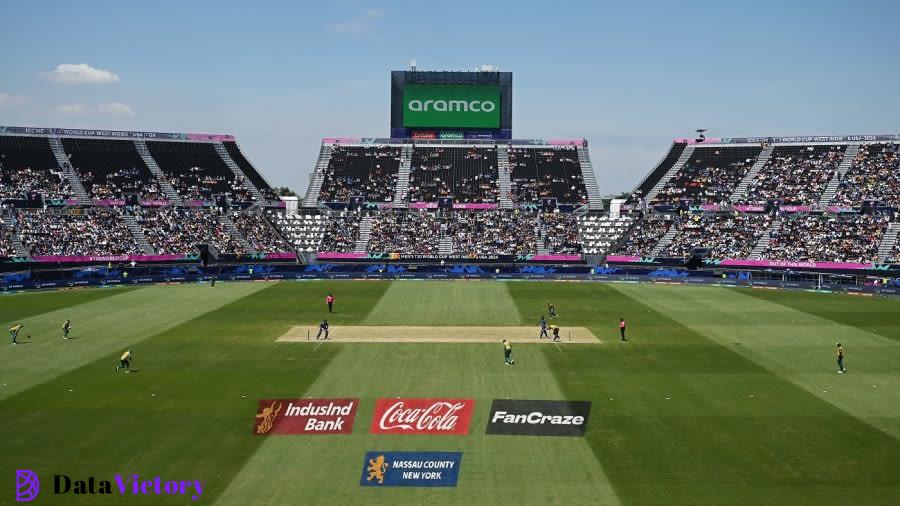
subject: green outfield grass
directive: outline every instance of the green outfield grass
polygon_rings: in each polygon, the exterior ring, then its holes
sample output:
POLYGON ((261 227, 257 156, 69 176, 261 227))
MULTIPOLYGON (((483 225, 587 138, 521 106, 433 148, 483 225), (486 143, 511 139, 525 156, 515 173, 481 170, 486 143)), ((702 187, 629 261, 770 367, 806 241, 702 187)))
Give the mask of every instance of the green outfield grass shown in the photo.
POLYGON ((900 504, 900 310, 899 300, 765 290, 626 284, 509 282, 382 282, 314 281, 141 287, 24 294, 0 297, 0 325, 24 322, 32 343, 0 346, 0 504, 14 504, 14 470, 33 469, 43 478, 43 491, 34 504, 190 503, 185 497, 53 496, 52 474, 111 479, 116 472, 206 481, 202 503, 243 504, 408 504, 441 503, 494 504, 900 504), (558 307, 560 325, 589 327, 603 344, 514 344, 515 367, 503 367, 500 344, 276 342, 291 326, 314 325, 326 316, 332 324, 474 326, 536 325, 549 300, 558 307), (251 434, 259 398, 356 397, 361 401, 352 435, 259 437, 251 434), (376 398, 401 397, 462 397, 475 399, 475 411, 467 436, 412 436, 368 434, 376 398), (590 400, 593 404, 586 437, 485 436, 484 432, 492 399, 590 400), (371 488, 358 485, 365 452, 370 451, 463 451, 460 479, 456 488, 371 488), (118 356, 134 346, 136 374, 115 373, 118 356), (846 345, 848 374, 837 375, 833 352, 837 339, 846 345), (616 325, 620 315, 628 320, 629 343, 619 343, 616 325), (59 328, 67 317, 73 320, 72 340, 63 342, 59 328), (328 291, 337 295, 337 312, 328 315, 323 300, 328 291))

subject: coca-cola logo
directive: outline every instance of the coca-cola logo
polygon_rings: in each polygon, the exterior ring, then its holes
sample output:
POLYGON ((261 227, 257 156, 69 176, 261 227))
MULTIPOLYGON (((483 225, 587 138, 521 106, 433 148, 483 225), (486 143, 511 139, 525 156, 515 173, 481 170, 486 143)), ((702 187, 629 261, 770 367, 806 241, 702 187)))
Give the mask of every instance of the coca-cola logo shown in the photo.
POLYGON ((418 398, 401 398, 391 399, 383 398, 377 400, 370 433, 406 434, 467 434, 474 406, 474 399, 418 398))

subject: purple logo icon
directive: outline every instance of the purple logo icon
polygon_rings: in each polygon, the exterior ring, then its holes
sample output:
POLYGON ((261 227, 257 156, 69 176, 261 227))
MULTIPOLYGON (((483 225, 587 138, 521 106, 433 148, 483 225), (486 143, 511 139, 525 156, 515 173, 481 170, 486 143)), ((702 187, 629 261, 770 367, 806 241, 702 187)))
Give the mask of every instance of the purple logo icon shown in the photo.
POLYGON ((29 502, 35 499, 38 495, 40 488, 40 482, 38 476, 32 470, 16 470, 16 502, 29 502))

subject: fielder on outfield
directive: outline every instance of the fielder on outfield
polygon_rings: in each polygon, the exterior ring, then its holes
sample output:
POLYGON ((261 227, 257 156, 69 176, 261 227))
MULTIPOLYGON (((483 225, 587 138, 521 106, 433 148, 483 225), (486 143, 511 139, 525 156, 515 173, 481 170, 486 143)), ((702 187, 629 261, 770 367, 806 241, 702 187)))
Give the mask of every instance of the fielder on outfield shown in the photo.
POLYGON ((504 365, 514 365, 514 360, 511 355, 512 351, 511 345, 508 340, 504 339, 503 341, 504 351, 504 365))

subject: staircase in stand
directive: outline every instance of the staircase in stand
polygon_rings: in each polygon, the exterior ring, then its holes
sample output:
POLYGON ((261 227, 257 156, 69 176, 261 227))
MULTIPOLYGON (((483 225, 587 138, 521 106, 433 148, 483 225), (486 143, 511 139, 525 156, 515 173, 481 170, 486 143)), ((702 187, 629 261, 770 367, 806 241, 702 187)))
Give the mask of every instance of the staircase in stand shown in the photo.
POLYGON ((183 201, 160 168, 147 147, 146 143, 142 138, 134 141, 136 149, 139 154, 150 171, 154 174, 161 189, 169 201, 174 203, 175 206, 183 206, 183 201))
POLYGON ((213 145, 216 151, 222 160, 242 183, 245 188, 250 192, 255 202, 261 202, 265 200, 261 192, 255 185, 246 175, 234 161, 224 146, 224 144, 220 142, 215 142, 213 145))
POLYGON ((582 173, 583 180, 586 188, 589 206, 589 210, 594 211, 601 211, 603 208, 602 200, 588 150, 587 146, 578 146, 577 149, 578 158, 582 173))
POLYGON ((323 144, 306 194, 303 202, 303 206, 309 208, 317 208, 319 196, 324 179, 325 173, 331 160, 332 146, 323 144))
POLYGON ((29 251, 22 242, 16 227, 16 220, 13 214, 2 215, 2 221, 10 231, 10 241, 18 256, 29 256, 29 251))
POLYGON ((360 221, 359 230, 359 234, 355 243, 354 252, 366 252, 370 236, 372 231, 374 220, 373 216, 364 216, 360 221))
POLYGON ((879 263, 884 263, 891 259, 892 253, 897 242, 898 236, 900 233, 900 222, 893 222, 888 224, 888 227, 883 236, 878 249, 878 259, 879 263))
POLYGON ((760 259, 767 249, 771 241, 772 234, 781 228, 781 219, 774 219, 770 226, 760 237, 750 254, 750 259, 760 259))
POLYGON ((92 200, 86 191, 78 174, 69 162, 68 157, 60 140, 58 137, 49 137, 49 144, 59 166, 60 170, 62 170, 80 205, 92 205, 92 200))
POLYGON ((645 198, 646 202, 650 203, 656 196, 666 185, 683 167, 692 155, 695 148, 695 145, 689 145, 684 150, 676 162, 666 173, 653 187, 647 194, 645 198))
POLYGON ((140 226, 133 215, 123 213, 122 218, 136 242, 146 254, 155 256, 156 252, 152 247, 146 238, 140 226))
POLYGON ((745 198, 747 194, 750 185, 769 160, 774 150, 774 146, 770 144, 765 147, 760 153, 755 162, 745 176, 738 185, 729 199, 733 202, 738 202, 745 198))
POLYGON ((408 144, 402 147, 400 164, 393 202, 393 207, 402 209, 407 207, 406 199, 409 187, 409 179, 414 145, 408 144))
POLYGON ((441 237, 439 245, 439 255, 444 256, 448 256, 452 254, 452 240, 450 236, 445 235, 441 237))
POLYGON ((671 242, 677 233, 679 229, 677 223, 673 223, 672 225, 662 237, 659 241, 650 252, 650 256, 654 257, 660 255, 671 242))
POLYGON ((498 172, 498 185, 499 189, 498 204, 501 209, 513 209, 513 203, 509 196, 511 191, 511 184, 509 168, 508 147, 504 145, 497 148, 498 172))
POLYGON ((841 181, 850 169, 860 149, 860 144, 849 144, 846 149, 842 160, 838 167, 835 175, 831 178, 818 203, 820 207, 825 207, 830 203, 837 191, 841 181))
POLYGON ((237 241, 246 252, 257 253, 256 249, 249 243, 237 229, 232 220, 231 217, 223 214, 218 216, 219 221, 233 238, 237 241))

